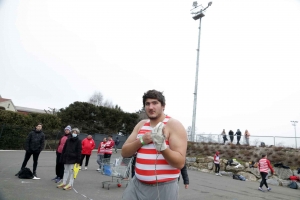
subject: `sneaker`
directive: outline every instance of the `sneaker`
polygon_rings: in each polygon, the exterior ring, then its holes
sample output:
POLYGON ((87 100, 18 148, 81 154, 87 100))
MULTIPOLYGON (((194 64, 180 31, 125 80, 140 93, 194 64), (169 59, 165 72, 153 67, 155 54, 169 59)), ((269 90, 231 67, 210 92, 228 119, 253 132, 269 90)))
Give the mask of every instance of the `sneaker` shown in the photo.
POLYGON ((217 173, 214 175, 219 176, 219 174, 217 173))
POLYGON ((66 185, 64 188, 63 186, 63 190, 71 190, 72 189, 71 185, 67 184, 69 185, 66 185))
POLYGON ((32 180, 33 179, 34 180, 38 180, 41 179, 36 176, 33 176, 32 180))
POLYGON ((260 187, 259 186, 258 190, 264 192, 264 190, 260 187))
POLYGON ((57 188, 64 188, 66 185, 64 183, 60 183, 62 184, 57 185, 57 188))
POLYGON ((61 180, 61 178, 59 176, 55 181, 55 183, 59 183, 61 180))
POLYGON ((270 187, 266 190, 271 191, 271 188, 270 187))
POLYGON ((51 181, 57 181, 55 180, 59 177, 54 177, 56 178, 51 179, 51 181))
POLYGON ((85 171, 86 170, 89 168, 85 167, 85 171))
POLYGON ((100 171, 102 169, 99 168, 97 169, 96 170, 96 171, 100 171))

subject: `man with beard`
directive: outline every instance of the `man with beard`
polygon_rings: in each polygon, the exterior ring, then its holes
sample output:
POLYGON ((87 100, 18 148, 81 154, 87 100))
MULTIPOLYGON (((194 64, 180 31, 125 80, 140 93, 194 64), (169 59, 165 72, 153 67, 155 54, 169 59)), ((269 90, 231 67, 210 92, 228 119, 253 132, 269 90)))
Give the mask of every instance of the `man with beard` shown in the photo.
POLYGON ((38 158, 40 153, 43 149, 44 148, 45 136, 43 132, 42 131, 42 125, 40 122, 35 128, 35 129, 30 132, 26 140, 25 145, 25 149, 26 151, 23 163, 22 162, 21 170, 14 176, 18 176, 23 168, 25 168, 31 156, 32 154, 33 156, 33 179, 41 179, 37 177, 36 171, 38 163, 38 158))
POLYGON ((180 122, 164 113, 165 107, 165 98, 162 92, 154 90, 150 90, 143 94, 143 104, 146 113, 149 119, 140 121, 135 127, 132 133, 122 147, 122 157, 131 157, 137 152, 135 170, 135 175, 131 180, 124 192, 122 199, 127 200, 149 199, 150 200, 155 199, 174 200, 178 200, 178 178, 180 174, 180 170, 184 167, 187 144, 187 134, 183 126, 180 122))

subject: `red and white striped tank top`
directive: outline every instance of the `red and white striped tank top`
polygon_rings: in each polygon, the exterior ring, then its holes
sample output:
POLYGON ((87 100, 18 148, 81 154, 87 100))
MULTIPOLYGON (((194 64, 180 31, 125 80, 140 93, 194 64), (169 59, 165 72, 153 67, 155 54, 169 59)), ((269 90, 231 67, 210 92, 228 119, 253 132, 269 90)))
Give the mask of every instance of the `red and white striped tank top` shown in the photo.
MULTIPOLYGON (((143 182, 150 184, 154 184, 157 182, 167 182, 175 179, 179 177, 180 171, 179 169, 175 168, 168 164, 161 153, 157 150, 152 142, 143 146, 137 151, 137 155, 135 169, 135 175, 137 179, 143 182)), ((142 136, 146 133, 151 131, 153 129, 150 125, 150 120, 148 120, 139 131, 137 137, 138 138, 142 136)), ((165 125, 171 117, 167 116, 163 121, 165 125)), ((169 141, 165 140, 167 147, 169 147, 169 141)))

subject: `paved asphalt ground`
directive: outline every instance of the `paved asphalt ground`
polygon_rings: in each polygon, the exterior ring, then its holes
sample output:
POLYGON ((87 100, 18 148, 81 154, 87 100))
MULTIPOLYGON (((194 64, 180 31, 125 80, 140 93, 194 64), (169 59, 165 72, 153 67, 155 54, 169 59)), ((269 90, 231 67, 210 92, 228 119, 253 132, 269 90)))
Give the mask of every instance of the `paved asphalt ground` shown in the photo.
MULTIPOLYGON (((50 180, 55 176, 55 152, 51 151, 43 151, 40 155, 37 173, 41 180, 20 179, 13 175, 19 171, 25 152, 26 151, 0 151, 0 200, 84 200, 89 199, 98 200, 120 200, 125 187, 124 185, 120 188, 113 186, 109 190, 102 188, 102 181, 111 180, 111 177, 102 175, 96 171, 97 166, 96 161, 96 152, 93 152, 87 171, 80 171, 77 178, 74 183, 74 187, 78 192, 77 194, 74 190, 66 191, 56 188, 56 184, 50 180)), ((234 180, 229 177, 221 177, 211 174, 194 171, 188 171, 190 179, 190 187, 185 189, 181 179, 179 185, 179 200, 193 200, 197 199, 206 200, 221 200, 225 199, 232 200, 275 200, 279 199, 288 200, 300 200, 300 190, 296 190, 284 187, 276 186, 272 186, 272 192, 261 192, 257 190, 259 183, 255 182, 234 180)), ((120 157, 120 150, 117 154, 113 154, 112 159, 120 157)), ((32 157, 27 164, 32 170, 32 157)))

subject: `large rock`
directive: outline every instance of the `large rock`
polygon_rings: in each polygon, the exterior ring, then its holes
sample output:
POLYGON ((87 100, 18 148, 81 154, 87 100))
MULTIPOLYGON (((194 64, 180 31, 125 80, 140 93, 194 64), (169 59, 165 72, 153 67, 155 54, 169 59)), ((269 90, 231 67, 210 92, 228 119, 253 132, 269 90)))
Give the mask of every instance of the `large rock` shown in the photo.
POLYGON ((293 170, 293 175, 295 176, 299 176, 298 171, 299 170, 293 170))
POLYGON ((186 162, 196 162, 196 157, 186 157, 186 162))
POLYGON ((205 158, 202 158, 198 157, 196 161, 198 163, 204 163, 205 162, 205 158))
POLYGON ((260 172, 259 172, 258 168, 246 168, 245 171, 248 172, 252 173, 254 175, 258 178, 261 178, 260 172))
POLYGON ((242 165, 232 166, 227 165, 229 166, 226 166, 226 171, 229 171, 236 172, 242 171, 246 168, 242 165))
POLYGON ((291 181, 287 180, 285 180, 279 179, 278 181, 280 186, 284 186, 287 187, 288 185, 288 183, 289 185, 291 181))
POLYGON ((224 176, 228 176, 232 178, 233 173, 232 172, 220 171, 220 174, 224 176))
POLYGON ((207 162, 207 167, 210 171, 211 169, 212 171, 214 164, 213 162, 209 162, 208 164, 207 162))
POLYGON ((282 168, 274 167, 275 172, 279 179, 288 180, 291 175, 292 177, 293 173, 291 169, 286 169, 282 168))
POLYGON ((247 180, 253 181, 257 181, 257 180, 256 176, 250 173, 246 172, 238 172, 237 174, 244 176, 247 180))
POLYGON ((267 179, 267 183, 271 185, 274 185, 279 186, 279 181, 275 179, 271 178, 272 179, 267 179))
POLYGON ((209 162, 213 162, 214 160, 214 158, 210 156, 209 156, 205 158, 204 162, 209 163, 209 162))
POLYGON ((245 168, 248 168, 249 167, 249 163, 247 162, 244 164, 245 168))
POLYGON ((207 165, 208 167, 207 163, 198 163, 197 162, 198 168, 203 169, 207 169, 207 165))

